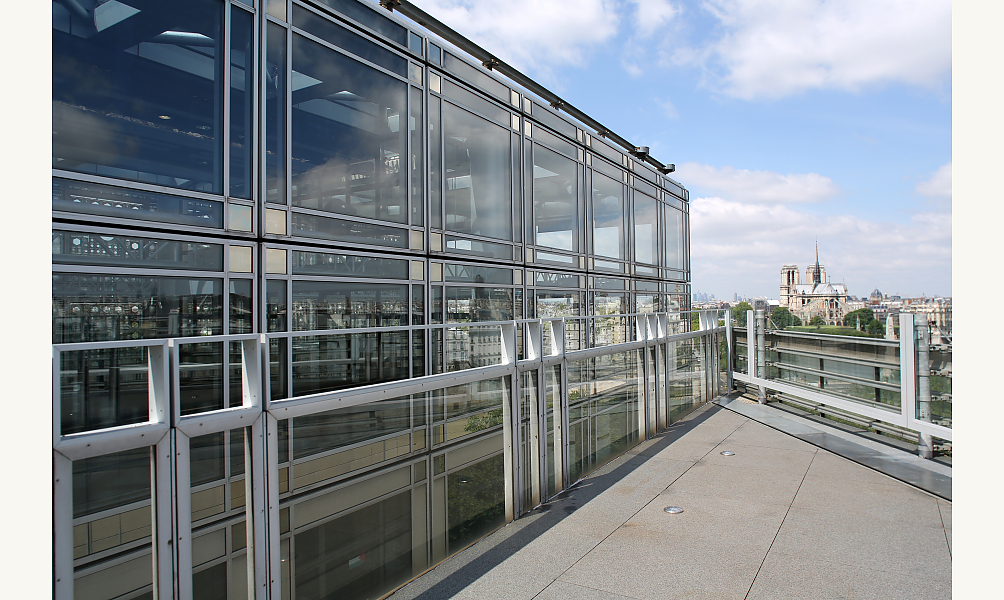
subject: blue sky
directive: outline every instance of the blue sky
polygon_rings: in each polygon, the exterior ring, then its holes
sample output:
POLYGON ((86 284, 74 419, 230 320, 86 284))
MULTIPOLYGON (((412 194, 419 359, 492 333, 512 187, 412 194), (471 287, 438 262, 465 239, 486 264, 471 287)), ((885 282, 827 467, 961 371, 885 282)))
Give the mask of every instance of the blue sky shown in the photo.
POLYGON ((950 0, 775 0, 578 0, 574 3, 538 0, 423 0, 417 4, 637 145, 648 145, 656 159, 677 164, 676 178, 691 191, 693 289, 731 300, 733 293, 777 298, 781 264, 796 263, 802 272, 813 259, 813 243, 818 237, 820 258, 832 280, 846 282, 851 295, 867 295, 874 288, 902 296, 951 295, 952 19, 950 0))

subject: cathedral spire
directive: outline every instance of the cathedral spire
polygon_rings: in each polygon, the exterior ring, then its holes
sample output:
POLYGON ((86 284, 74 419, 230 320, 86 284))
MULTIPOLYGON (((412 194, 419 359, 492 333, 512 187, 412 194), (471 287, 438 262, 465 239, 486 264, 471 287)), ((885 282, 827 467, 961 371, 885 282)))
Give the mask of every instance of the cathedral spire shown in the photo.
POLYGON ((818 254, 818 240, 816 240, 815 245, 816 257, 815 266, 815 270, 813 276, 813 283, 816 284, 822 283, 821 278, 821 273, 818 254))

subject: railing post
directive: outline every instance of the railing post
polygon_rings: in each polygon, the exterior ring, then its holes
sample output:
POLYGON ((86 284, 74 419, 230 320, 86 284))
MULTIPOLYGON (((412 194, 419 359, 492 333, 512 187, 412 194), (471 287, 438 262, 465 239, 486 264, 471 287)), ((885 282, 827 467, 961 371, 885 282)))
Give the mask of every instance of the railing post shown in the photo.
MULTIPOLYGON (((765 331, 765 310, 755 310, 755 317, 756 339, 756 350, 757 376, 763 379, 767 377, 766 368, 765 331)), ((766 390, 766 386, 760 385, 758 388, 758 402, 761 404, 767 404, 766 390)))
MULTIPOLYGON (((914 321, 916 345, 917 375, 917 396, 918 420, 925 422, 931 422, 930 363, 929 355, 930 347, 930 332, 926 314, 916 314, 914 321)), ((926 433, 919 433, 918 455, 928 459, 933 458, 933 436, 926 433)))
POLYGON ((732 318, 731 307, 725 309, 725 320, 727 352, 726 377, 726 393, 731 393, 733 389, 733 376, 734 364, 735 342, 733 337, 732 318))

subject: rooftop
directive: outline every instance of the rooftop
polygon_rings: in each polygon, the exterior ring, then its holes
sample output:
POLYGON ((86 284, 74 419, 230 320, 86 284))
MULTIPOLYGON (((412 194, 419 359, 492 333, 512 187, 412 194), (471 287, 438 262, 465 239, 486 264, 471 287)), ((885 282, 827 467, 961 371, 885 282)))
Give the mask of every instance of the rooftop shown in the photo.
MULTIPOLYGON (((554 599, 695 598, 734 599, 801 598, 950 598, 952 587, 952 503, 775 428, 798 427, 798 419, 780 413, 763 418, 769 408, 750 406, 748 414, 776 425, 772 427, 739 413, 747 408, 733 401, 731 409, 711 403, 605 466, 570 490, 459 553, 391 596, 393 600, 456 598, 554 599), (667 506, 683 507, 682 514, 666 514, 667 506)), ((869 452, 921 469, 904 451, 869 452)), ((820 438, 823 446, 843 437, 834 429, 829 442, 820 438)), ((825 435, 818 423, 810 426, 825 435)))

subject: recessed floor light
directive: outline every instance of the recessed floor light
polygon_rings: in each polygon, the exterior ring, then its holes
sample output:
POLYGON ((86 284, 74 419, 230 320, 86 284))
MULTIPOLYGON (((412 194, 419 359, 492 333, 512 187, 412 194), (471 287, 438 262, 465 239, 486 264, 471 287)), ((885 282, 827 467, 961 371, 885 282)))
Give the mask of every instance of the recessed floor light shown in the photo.
POLYGON ((729 451, 725 450, 727 451, 722 451, 720 454, 724 456, 733 456, 736 454, 732 451, 729 451))
POLYGON ((673 506, 668 506, 663 509, 665 513, 674 514, 678 514, 684 512, 682 508, 681 507, 673 506))

